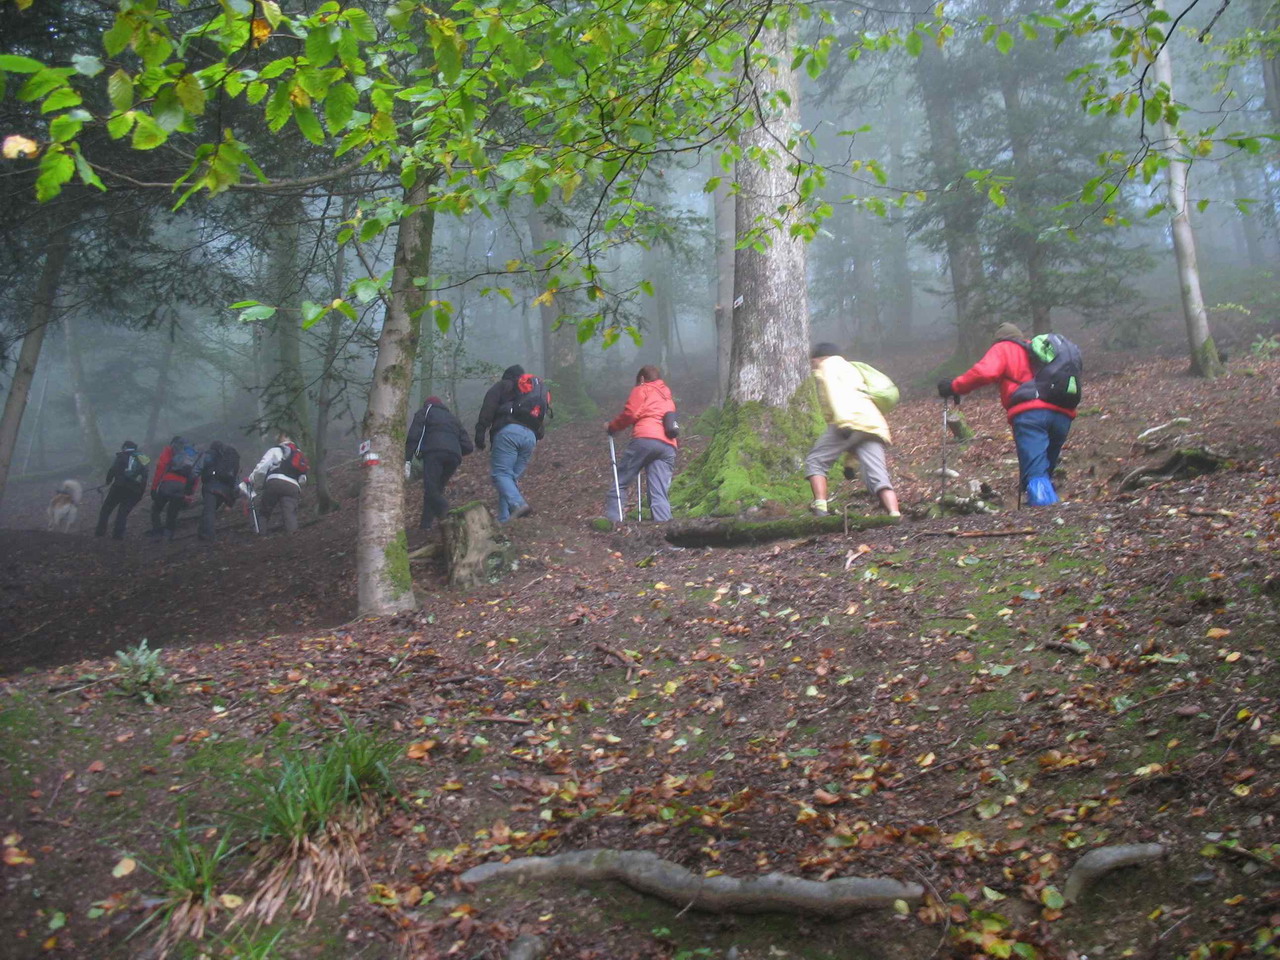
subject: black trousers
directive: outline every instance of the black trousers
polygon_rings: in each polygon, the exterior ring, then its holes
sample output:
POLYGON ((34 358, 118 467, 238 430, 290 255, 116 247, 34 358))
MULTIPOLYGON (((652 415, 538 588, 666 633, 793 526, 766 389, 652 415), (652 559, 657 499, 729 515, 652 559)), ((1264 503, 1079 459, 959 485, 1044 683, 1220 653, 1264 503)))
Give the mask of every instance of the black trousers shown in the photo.
POLYGON ((203 506, 198 529, 198 535, 200 539, 213 540, 215 535, 215 515, 218 508, 223 505, 228 505, 232 502, 231 489, 229 485, 215 481, 208 481, 202 487, 203 506))
POLYGON ((151 536, 159 536, 163 531, 167 531, 169 539, 173 539, 176 529, 177 516, 185 505, 185 484, 175 481, 165 480, 153 491, 151 513, 151 536), (162 528, 162 514, 164 519, 162 528))
POLYGON ((460 464, 460 458, 451 452, 443 451, 427 451, 423 453, 422 464, 424 474, 423 497, 423 506, 420 526, 423 530, 430 528, 434 520, 442 518, 450 508, 444 493, 445 487, 460 464))
POLYGON ((142 498, 142 489, 128 484, 114 483, 108 490, 104 498, 99 514, 95 535, 99 537, 105 536, 112 511, 116 511, 116 515, 112 535, 114 539, 123 539, 128 515, 142 498))

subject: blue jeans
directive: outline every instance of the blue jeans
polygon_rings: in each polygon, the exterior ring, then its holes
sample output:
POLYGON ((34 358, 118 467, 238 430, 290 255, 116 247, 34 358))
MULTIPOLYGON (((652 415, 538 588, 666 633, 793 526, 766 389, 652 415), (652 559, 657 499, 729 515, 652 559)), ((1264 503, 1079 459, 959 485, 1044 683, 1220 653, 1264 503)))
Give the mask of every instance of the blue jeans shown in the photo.
POLYGON ((513 513, 527 505, 519 489, 518 482, 528 464, 537 442, 536 436, 532 430, 520 424, 511 423, 505 426, 493 437, 491 445, 491 478, 498 495, 498 521, 505 524, 513 513))
POLYGON ((1030 479, 1040 476, 1050 477, 1056 468, 1062 448, 1068 436, 1072 419, 1065 414, 1045 409, 1032 409, 1019 414, 1013 418, 1011 425, 1020 468, 1020 488, 1025 490, 1030 479))

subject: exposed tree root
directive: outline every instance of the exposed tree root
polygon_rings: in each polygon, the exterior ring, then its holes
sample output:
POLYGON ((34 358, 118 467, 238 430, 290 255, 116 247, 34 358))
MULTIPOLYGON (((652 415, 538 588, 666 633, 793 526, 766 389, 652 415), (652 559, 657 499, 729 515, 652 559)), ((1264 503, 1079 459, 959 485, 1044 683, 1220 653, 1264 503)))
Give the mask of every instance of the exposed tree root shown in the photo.
POLYGON ((725 913, 784 913, 840 917, 862 910, 891 906, 896 900, 919 901, 924 893, 922 886, 884 878, 841 878, 823 882, 808 880, 777 873, 752 878, 701 877, 648 851, 593 849, 555 855, 481 864, 463 873, 460 880, 474 884, 497 878, 525 881, 566 880, 576 882, 616 880, 636 890, 686 908, 725 913))
POLYGON ((1063 893, 1064 899, 1069 903, 1075 903, 1097 879, 1113 870, 1128 866, 1143 864, 1163 857, 1167 851, 1164 845, 1157 843, 1125 844, 1100 847, 1089 851, 1077 861, 1068 874, 1063 893))
POLYGON ((692 522, 671 526, 665 536, 667 541, 677 546, 688 547, 724 547, 766 542, 772 540, 826 534, 846 533, 853 530, 862 530, 895 524, 898 520, 892 517, 851 514, 820 517, 797 517, 768 521, 729 520, 706 522, 692 522))

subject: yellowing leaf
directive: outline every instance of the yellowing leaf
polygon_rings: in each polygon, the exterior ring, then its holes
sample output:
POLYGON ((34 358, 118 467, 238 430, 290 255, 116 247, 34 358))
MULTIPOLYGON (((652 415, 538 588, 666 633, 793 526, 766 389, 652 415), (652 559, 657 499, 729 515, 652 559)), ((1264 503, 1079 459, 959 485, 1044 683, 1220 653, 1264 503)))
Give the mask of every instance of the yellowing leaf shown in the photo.
POLYGON ((9 160, 20 158, 32 158, 38 156, 40 149, 36 142, 24 136, 15 134, 4 137, 2 150, 3 158, 9 160))
POLYGON ((113 877, 120 878, 127 876, 135 871, 137 864, 135 860, 129 857, 122 858, 113 868, 112 873, 113 877))
POLYGON ((251 22, 251 44, 254 49, 260 46, 271 36, 272 30, 271 24, 267 20, 254 18, 251 22))
POLYGON ((218 901, 225 909, 232 910, 238 909, 243 903, 243 898, 235 894, 225 893, 218 896, 218 901))
POLYGON ((1229 629, 1217 627, 1213 627, 1206 631, 1206 637, 1210 639, 1219 639, 1230 635, 1232 633, 1229 629))
POLYGON ((936 758, 935 754, 933 752, 929 752, 917 758, 918 765, 922 767, 929 767, 935 762, 936 758))

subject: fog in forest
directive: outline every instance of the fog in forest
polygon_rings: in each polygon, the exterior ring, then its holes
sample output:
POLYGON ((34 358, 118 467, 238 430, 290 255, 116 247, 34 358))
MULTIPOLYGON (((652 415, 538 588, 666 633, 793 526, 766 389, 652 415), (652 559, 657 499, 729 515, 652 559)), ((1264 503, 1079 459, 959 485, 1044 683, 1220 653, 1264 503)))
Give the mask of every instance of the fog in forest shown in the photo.
MULTIPOLYGON (((1250 31, 1274 25, 1274 7, 1234 3, 1211 25, 1214 10, 1194 6, 1169 45, 1186 141, 1172 142, 1143 110, 1082 110, 1083 81, 1070 73, 1107 55, 1107 35, 1055 38, 1053 29, 1026 26, 1005 44, 1002 25, 1031 12, 1015 2, 969 5, 942 49, 931 38, 850 59, 851 38, 891 27, 841 10, 835 23, 800 22, 798 42, 824 48, 825 70, 801 74, 804 171, 798 188, 808 205, 827 208, 806 251, 811 341, 831 340, 855 357, 893 368, 904 357, 969 363, 1000 322, 1065 332, 1098 349, 1185 351, 1186 333, 1163 169, 1143 161, 1169 151, 1189 169, 1190 206, 1209 326, 1222 353, 1276 350, 1277 181, 1275 64, 1239 42, 1250 31), (1227 133, 1263 137, 1261 145, 1231 141, 1227 133)), ((212 196, 160 188, 178 178, 185 141, 142 153, 99 137, 96 158, 112 176, 107 192, 72 184, 47 204, 35 199, 36 160, 6 159, 0 295, 0 386, 9 394, 25 336, 44 333, 9 465, 10 478, 56 476, 84 464, 97 468, 128 438, 152 455, 176 433, 201 446, 223 438, 255 457, 276 428, 286 428, 331 465, 356 457, 397 239, 395 201, 404 191, 395 173, 336 160, 288 127, 274 134, 248 114, 235 126, 269 176, 294 187, 256 184, 212 196)), ((485 389, 512 362, 549 377, 561 420, 600 416, 624 396, 640 363, 658 364, 684 408, 698 410, 722 400, 729 366, 735 241, 733 171, 717 143, 678 143, 653 158, 633 191, 620 197, 600 183, 475 197, 469 209, 439 207, 430 218, 429 268, 418 275, 424 306, 408 410, 436 394, 470 427, 485 389)), ((88 26, 68 21, 59 46, 40 33, 35 18, 8 5, 0 16, 7 53, 61 60, 93 46, 88 26)), ((37 130, 33 104, 15 95, 23 74, 9 73, 3 134, 37 130)))

